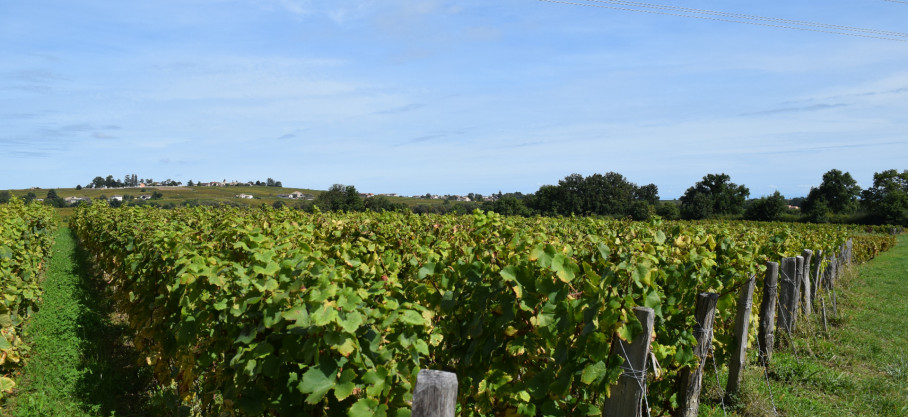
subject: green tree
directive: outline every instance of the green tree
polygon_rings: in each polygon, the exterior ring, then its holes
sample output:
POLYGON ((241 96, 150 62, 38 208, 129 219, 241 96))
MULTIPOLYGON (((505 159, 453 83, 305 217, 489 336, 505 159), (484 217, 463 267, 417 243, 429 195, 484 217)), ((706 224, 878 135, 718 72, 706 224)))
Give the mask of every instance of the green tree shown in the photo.
POLYGON ((832 169, 823 175, 822 182, 819 187, 812 187, 802 207, 802 211, 811 219, 826 218, 829 213, 836 214, 853 214, 859 206, 858 198, 861 193, 861 188, 848 172, 832 169))
POLYGON ((770 196, 764 196, 758 199, 751 201, 747 207, 744 214, 744 218, 749 220, 764 221, 778 221, 786 211, 788 206, 787 201, 777 190, 770 196))
POLYGON ((557 215, 603 215, 623 217, 628 216, 639 216, 651 210, 636 202, 651 206, 658 202, 658 188, 653 184, 640 187, 629 181, 622 175, 614 172, 583 177, 579 174, 572 174, 559 181, 557 186, 546 185, 541 187, 532 198, 526 201, 526 205, 540 214, 557 215))
POLYGON ((720 215, 737 215, 743 212, 745 200, 750 194, 749 189, 744 186, 730 182, 730 177, 726 174, 707 174, 702 180, 686 190, 681 199, 681 213, 684 218, 691 219, 702 219, 720 215))
POLYGON ((512 216, 516 215, 523 216, 532 216, 532 211, 524 203, 521 199, 509 195, 499 198, 494 201, 487 201, 482 204, 482 210, 487 211, 491 211, 503 215, 512 216))
POLYGON ((9 191, 0 191, 0 204, 5 204, 9 202, 11 198, 11 195, 9 191))
POLYGON ((895 168, 874 174, 873 186, 862 192, 862 204, 869 213, 874 221, 881 224, 895 224, 908 226, 908 170, 903 170, 900 174, 895 168))
POLYGON ((680 209, 678 204, 670 201, 666 201, 661 203, 656 206, 656 214, 661 217, 668 220, 676 220, 680 218, 680 209))
POLYGON ((28 192, 24 199, 25 204, 26 203, 29 203, 33 201, 37 198, 36 194, 33 192, 28 192))
POLYGON ((357 190, 352 185, 334 184, 326 191, 320 194, 316 199, 316 206, 323 210, 334 211, 363 211, 365 207, 364 203, 357 190))

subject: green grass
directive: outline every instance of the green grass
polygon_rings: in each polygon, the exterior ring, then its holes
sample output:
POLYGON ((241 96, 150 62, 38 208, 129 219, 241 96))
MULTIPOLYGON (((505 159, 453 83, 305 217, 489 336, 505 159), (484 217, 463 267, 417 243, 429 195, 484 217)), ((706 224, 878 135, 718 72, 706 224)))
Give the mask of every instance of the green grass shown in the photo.
MULTIPOLYGON (((816 313, 807 321, 800 320, 794 342, 776 351, 769 368, 769 389, 762 367, 758 366, 752 349, 740 397, 735 405, 726 405, 727 415, 748 416, 774 416, 773 405, 781 416, 908 416, 908 295, 908 235, 901 235, 897 246, 868 263, 855 268, 838 283, 837 296, 839 317, 833 317, 830 296, 825 294, 830 332, 824 333, 820 314, 816 313)), ((723 412, 715 382, 715 372, 704 376, 706 394, 700 415, 722 416, 723 412)))
POLYGON ((149 407, 152 389, 150 375, 139 366, 139 359, 127 342, 129 334, 125 325, 118 322, 109 304, 104 301, 104 283, 92 275, 89 261, 86 256, 76 245, 69 229, 59 230, 43 284, 44 295, 40 308, 26 328, 27 337, 33 348, 14 396, 4 409, 0 410, 0 415, 21 417, 34 416, 123 416, 160 415, 149 407))

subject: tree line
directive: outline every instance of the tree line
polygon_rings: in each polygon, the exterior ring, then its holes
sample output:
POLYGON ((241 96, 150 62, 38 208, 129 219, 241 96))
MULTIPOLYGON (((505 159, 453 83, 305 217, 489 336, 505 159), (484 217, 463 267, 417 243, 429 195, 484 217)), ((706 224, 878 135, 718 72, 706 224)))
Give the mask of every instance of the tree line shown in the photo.
MULTIPOLYGON (((534 193, 498 193, 492 200, 463 202, 446 199, 440 204, 424 204, 408 205, 383 196, 363 197, 353 185, 335 184, 312 201, 297 201, 292 207, 304 210, 351 211, 398 211, 409 210, 415 213, 469 213, 476 209, 507 215, 534 216, 600 216, 646 220, 656 215, 668 219, 712 219, 717 218, 765 221, 801 221, 819 223, 896 224, 908 226, 908 170, 899 171, 892 169, 875 173, 872 186, 863 190, 848 172, 832 169, 824 174, 819 185, 811 188, 807 196, 789 199, 777 192, 751 200, 748 187, 733 182, 726 173, 708 174, 685 191, 678 201, 660 201, 656 184, 637 185, 616 172, 586 176, 572 173, 554 185, 543 185, 534 193)), ((96 177, 89 186, 93 188, 134 186, 145 181, 132 174, 119 181, 110 176, 106 178, 96 177)), ((46 204, 62 207, 67 203, 51 189, 44 199, 46 204)), ((264 182, 257 181, 254 185, 279 186, 280 182, 269 178, 264 182)), ((0 204, 10 199, 9 191, 1 191, 0 204)), ((35 200, 37 196, 30 192, 26 200, 35 200)), ((477 200, 483 200, 480 194, 470 194, 477 200)), ((287 205, 282 200, 275 207, 287 205)))
POLYGON ((750 191, 746 186, 735 184, 726 173, 708 174, 685 191, 678 201, 660 201, 656 184, 637 185, 616 172, 586 176, 571 174, 554 185, 543 185, 533 194, 512 193, 500 194, 494 201, 464 202, 445 200, 440 204, 418 204, 411 207, 401 203, 394 203, 382 196, 362 198, 353 185, 336 184, 311 202, 300 202, 296 207, 302 209, 357 211, 370 210, 410 210, 416 213, 469 213, 477 209, 508 215, 533 216, 600 216, 646 220, 657 215, 663 218, 695 220, 720 218, 762 221, 798 221, 820 223, 894 224, 908 225, 908 171, 887 170, 875 173, 872 187, 862 190, 848 172, 832 169, 824 174, 819 185, 811 188, 807 196, 789 199, 778 192, 750 200, 750 191))

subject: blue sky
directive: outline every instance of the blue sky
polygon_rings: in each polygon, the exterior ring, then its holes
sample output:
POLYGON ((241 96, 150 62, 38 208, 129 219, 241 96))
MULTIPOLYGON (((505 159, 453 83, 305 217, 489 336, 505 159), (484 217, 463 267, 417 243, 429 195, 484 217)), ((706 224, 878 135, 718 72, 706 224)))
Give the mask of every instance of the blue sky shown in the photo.
MULTIPOLYGON (((285 186, 324 189, 335 183, 352 184, 364 192, 464 194, 518 191, 528 193, 571 174, 618 172, 637 184, 656 183, 663 198, 676 198, 707 173, 725 172, 757 197, 778 190, 790 197, 805 195, 830 168, 848 171, 866 188, 877 171, 908 168, 908 35, 855 32, 869 37, 829 34, 851 30, 764 20, 747 20, 760 25, 650 13, 685 14, 623 2, 510 0, 358 1, 253 0, 61 1, 31 0, 0 2, 0 188, 71 187, 105 175, 181 180, 281 180, 285 186)), ((896 32, 908 32, 908 2, 880 0, 696 1, 668 0, 654 4, 896 32)), ((735 21, 741 17, 697 15, 735 21)))

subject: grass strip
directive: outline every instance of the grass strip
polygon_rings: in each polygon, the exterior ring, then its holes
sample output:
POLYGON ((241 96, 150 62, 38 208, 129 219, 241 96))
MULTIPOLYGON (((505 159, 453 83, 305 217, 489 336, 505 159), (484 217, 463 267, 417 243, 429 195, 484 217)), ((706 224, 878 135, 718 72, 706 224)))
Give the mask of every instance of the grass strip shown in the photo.
MULTIPOLYGON (((769 369, 769 389, 762 367, 757 364, 755 352, 751 348, 749 367, 745 373, 741 396, 736 404, 725 407, 728 416, 908 416, 908 327, 905 319, 908 315, 908 235, 901 235, 897 246, 866 264, 856 267, 837 283, 838 318, 833 313, 830 294, 824 294, 829 322, 829 333, 824 333, 820 310, 816 311, 808 320, 800 319, 793 343, 775 353, 769 369)), ((710 387, 703 390, 709 398, 699 412, 701 416, 724 416, 713 374, 703 379, 710 387)), ((720 375, 723 389, 726 374, 720 375)))
POLYGON ((124 416, 156 415, 146 406, 151 376, 138 365, 138 358, 127 342, 128 330, 124 323, 117 323, 111 306, 105 300, 105 287, 102 281, 94 277, 86 255, 77 245, 69 228, 61 228, 57 236, 43 284, 44 296, 40 308, 26 329, 27 336, 34 347, 33 353, 23 371, 22 384, 6 408, 0 411, 0 415, 20 417, 43 416, 124 416))

